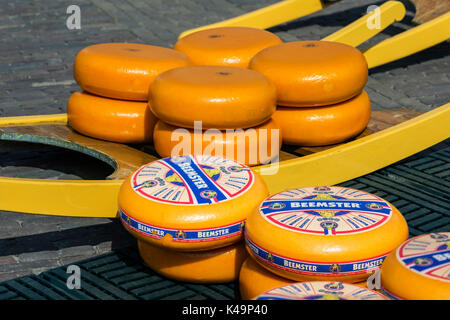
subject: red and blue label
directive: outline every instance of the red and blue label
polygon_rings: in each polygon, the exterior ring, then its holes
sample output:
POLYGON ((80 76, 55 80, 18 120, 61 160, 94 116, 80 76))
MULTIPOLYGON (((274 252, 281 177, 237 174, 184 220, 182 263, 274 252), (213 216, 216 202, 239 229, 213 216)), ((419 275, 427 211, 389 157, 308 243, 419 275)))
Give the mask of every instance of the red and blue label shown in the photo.
POLYGON ((159 240, 168 234, 172 236, 172 241, 177 242, 197 242, 212 241, 237 236, 243 232, 244 220, 231 224, 214 228, 196 229, 183 229, 165 228, 141 222, 126 214, 123 210, 119 209, 121 220, 131 229, 147 237, 159 240))
POLYGON ((261 205, 259 209, 261 215, 269 222, 279 227, 296 232, 320 235, 348 235, 372 230, 384 224, 390 219, 392 212, 391 206, 381 198, 363 191, 341 187, 312 187, 284 191, 267 198, 261 205))
POLYGON ((340 282, 332 282, 316 281, 314 282, 305 282, 293 284, 272 289, 257 297, 256 300, 385 300, 386 298, 382 295, 374 291, 354 285, 340 282))
POLYGON ((229 200, 238 197, 247 191, 252 185, 254 181, 254 175, 250 169, 246 166, 230 160, 218 157, 210 156, 194 156, 188 155, 161 159, 144 166, 134 173, 131 179, 131 186, 135 192, 147 199, 153 201, 176 205, 205 205, 217 203, 229 200))
POLYGON ((423 276, 442 281, 450 282, 450 232, 444 232, 440 233, 434 233, 421 235, 408 240, 397 249, 396 256, 402 265, 410 270, 423 276))
POLYGON ((277 254, 259 246, 252 241, 250 239, 246 233, 246 244, 256 258, 267 264, 279 269, 294 273, 311 276, 330 276, 334 277, 339 276, 357 275, 359 274, 370 273, 378 269, 381 265, 388 253, 367 259, 361 260, 340 262, 338 261, 331 263, 325 263, 301 260, 283 256, 277 254))

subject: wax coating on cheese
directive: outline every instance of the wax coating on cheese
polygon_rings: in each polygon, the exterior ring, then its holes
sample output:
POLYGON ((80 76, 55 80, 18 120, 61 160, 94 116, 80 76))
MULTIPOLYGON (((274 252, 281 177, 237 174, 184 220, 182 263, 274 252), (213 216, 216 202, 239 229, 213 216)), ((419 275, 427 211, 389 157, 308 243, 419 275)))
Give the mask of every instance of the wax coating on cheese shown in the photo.
POLYGON ((219 27, 198 31, 188 35, 178 40, 174 46, 174 49, 185 54, 197 65, 211 65, 232 66, 236 67, 247 68, 250 61, 258 52, 268 47, 282 43, 282 40, 276 35, 266 30, 246 27, 219 27))
POLYGON ((130 43, 103 43, 89 46, 82 49, 77 55, 74 62, 74 77, 79 86, 86 91, 101 96, 116 99, 120 99, 140 101, 148 101, 148 96, 149 86, 157 76, 165 71, 175 68, 191 65, 192 63, 187 56, 180 52, 169 48, 144 44, 130 43))
POLYGON ((428 300, 446 300, 450 299, 450 232, 440 232, 420 235, 406 241, 395 250, 389 254, 381 268, 381 283, 384 291, 390 296, 397 299, 428 300))
POLYGON ((342 187, 324 187, 303 188, 287 190, 265 199, 257 210, 249 216, 246 223, 245 236, 248 250, 255 259, 271 271, 283 277, 301 281, 329 279, 355 283, 363 281, 379 269, 387 254, 394 249, 408 237, 408 229, 405 219, 395 207, 379 197, 360 190, 342 187))
POLYGON ((242 241, 235 244, 217 249, 199 252, 179 252, 155 246, 143 241, 138 240, 139 253, 144 261, 151 269, 165 277, 179 281, 195 283, 222 283, 231 282, 237 280, 241 266, 248 255, 242 241))
POLYGON ((127 178, 121 188, 119 194, 119 211, 121 220, 126 229, 139 239, 164 247, 185 251, 207 250, 224 246, 237 242, 243 238, 243 228, 245 219, 259 204, 268 194, 267 188, 259 175, 254 173, 246 166, 233 161, 222 158, 210 156, 195 156, 188 155, 178 157, 164 158, 145 165, 127 178))

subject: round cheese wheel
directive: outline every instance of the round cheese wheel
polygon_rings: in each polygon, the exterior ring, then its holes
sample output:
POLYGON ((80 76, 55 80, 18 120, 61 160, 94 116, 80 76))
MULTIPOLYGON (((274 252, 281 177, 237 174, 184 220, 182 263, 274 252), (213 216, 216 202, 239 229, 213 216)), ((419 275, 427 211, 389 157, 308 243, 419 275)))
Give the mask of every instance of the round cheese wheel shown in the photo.
POLYGON ((196 129, 188 129, 176 127, 168 124, 162 121, 158 121, 154 129, 154 145, 157 152, 161 157, 165 157, 192 154, 200 154, 218 156, 233 160, 250 166, 257 165, 270 161, 278 156, 282 143, 279 127, 272 119, 254 128, 235 130, 202 130, 201 124, 196 129))
POLYGON ((281 44, 264 49, 254 56, 249 65, 250 69, 260 72, 273 82, 277 88, 278 98, 278 105, 296 107, 319 106, 333 104, 350 99, 361 92, 368 78, 368 67, 364 55, 357 49, 351 46, 335 42, 319 41, 295 41, 281 44))
POLYGON ((389 299, 378 292, 352 284, 339 282, 313 281, 315 282, 304 282, 292 284, 269 290, 255 298, 255 300, 387 300, 389 299))
POLYGON ((289 279, 283 278, 275 274, 260 266, 253 258, 249 257, 244 262, 242 265, 239 276, 239 286, 241 298, 245 300, 250 300, 254 298, 268 290, 294 283, 296 282, 289 279))
POLYGON ((265 30, 247 27, 220 27, 200 31, 190 34, 178 40, 174 46, 175 50, 182 52, 188 56, 195 65, 213 65, 230 66, 247 68, 251 58, 261 50, 274 45, 282 43, 282 40, 274 34, 265 30))
POLYGON ((89 46, 81 50, 77 55, 74 62, 74 78, 83 90, 105 97, 130 100, 147 101, 149 87, 154 78, 164 71, 174 68, 190 65, 191 63, 188 57, 182 53, 172 49, 149 45, 130 43, 106 43, 89 46))
POLYGON ((321 146, 339 143, 356 136, 364 130, 369 122, 371 114, 370 100, 366 92, 362 90, 362 93, 353 98, 337 104, 321 107, 298 108, 282 107, 278 107, 276 111, 272 117, 280 126, 284 143, 288 144, 306 146, 321 146))
POLYGON ((156 78, 150 88, 150 106, 157 117, 167 123, 177 126, 189 128, 194 128, 194 121, 202 121, 203 128, 207 129, 212 128, 219 129, 246 128, 255 126, 269 120, 276 108, 276 91, 272 83, 262 75, 254 71, 242 68, 221 66, 188 66, 167 71, 156 78))
POLYGON ((375 195, 359 190, 342 187, 327 187, 311 187, 287 190, 269 197, 263 201, 257 210, 250 214, 246 221, 245 236, 249 252, 261 265, 278 275, 297 281, 326 280, 340 281, 353 283, 364 281, 373 273, 378 270, 385 257, 408 237, 408 228, 405 219, 393 205, 375 195))
MULTIPOLYGON (((241 298, 245 300, 250 300, 267 291, 278 287, 288 285, 296 282, 296 281, 281 277, 269 271, 253 259, 254 258, 248 257, 242 265, 239 276, 239 285, 241 298)), ((359 282, 354 284, 363 287, 367 287, 367 281, 359 282)))
POLYGON ((383 263, 381 269, 381 281, 382 289, 390 296, 397 299, 420 300, 450 300, 450 232, 441 232, 437 233, 425 234, 409 239, 389 254, 383 263))
POLYGON ((78 132, 84 135, 98 139, 121 143, 147 143, 152 142, 153 130, 157 120, 150 110, 146 102, 132 101, 109 99, 83 92, 76 92, 69 98, 67 109, 68 122, 71 127, 78 132))
POLYGON ((214 249, 235 243, 243 238, 242 232, 245 219, 259 204, 268 194, 268 189, 260 176, 254 173, 246 166, 234 161, 212 156, 193 156, 192 155, 160 159, 143 166, 125 180, 120 189, 118 198, 121 221, 127 230, 137 238, 158 246, 181 251, 198 251, 214 249))
POLYGON ((223 283, 237 280, 240 268, 242 264, 248 255, 242 242, 221 248, 207 251, 197 252, 180 252, 169 250, 138 240, 138 245, 140 256, 151 269, 165 277, 176 280, 181 281, 197 283, 223 283))

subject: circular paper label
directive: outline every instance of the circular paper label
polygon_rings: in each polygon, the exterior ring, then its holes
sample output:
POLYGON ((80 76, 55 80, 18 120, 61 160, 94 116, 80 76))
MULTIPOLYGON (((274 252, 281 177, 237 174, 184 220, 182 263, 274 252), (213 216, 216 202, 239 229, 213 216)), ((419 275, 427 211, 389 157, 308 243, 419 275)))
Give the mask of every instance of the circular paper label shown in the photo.
POLYGON ((266 220, 279 227, 296 232, 319 235, 346 235, 369 231, 379 227, 389 220, 393 210, 386 201, 374 195, 359 190, 341 187, 311 187, 305 188, 288 190, 267 198, 260 206, 259 211, 266 220))
POLYGON ((257 297, 257 300, 385 300, 386 298, 382 295, 374 291, 358 286, 350 284, 338 282, 328 282, 319 281, 315 282, 304 282, 281 287, 270 290, 257 297))
POLYGON ((201 205, 218 203, 238 197, 244 193, 252 186, 254 179, 254 173, 247 167, 234 161, 212 156, 194 156, 188 155, 161 159, 143 166, 137 171, 133 175, 131 179, 131 186, 135 192, 147 199, 163 203, 177 205, 201 205))
POLYGON ((413 238, 407 241, 398 248, 396 254, 398 259, 402 265, 412 271, 433 279, 450 282, 450 232, 443 232, 441 233, 434 233, 421 235, 413 238))

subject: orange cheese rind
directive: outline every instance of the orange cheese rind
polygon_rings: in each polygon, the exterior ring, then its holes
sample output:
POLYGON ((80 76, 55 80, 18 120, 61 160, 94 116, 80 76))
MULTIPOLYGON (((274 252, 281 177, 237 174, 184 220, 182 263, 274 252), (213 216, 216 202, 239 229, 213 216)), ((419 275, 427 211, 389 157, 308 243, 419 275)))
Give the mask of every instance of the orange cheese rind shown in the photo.
POLYGON ((137 238, 157 246, 182 251, 198 251, 214 249, 235 243, 243 238, 243 228, 245 219, 259 204, 268 194, 268 189, 260 176, 252 171, 246 166, 233 161, 222 158, 210 156, 194 156, 189 155, 161 159, 143 166, 125 180, 120 190, 118 199, 121 222, 128 231, 137 238))
POLYGON ((412 238, 406 241, 399 246, 387 256, 381 267, 381 280, 382 290, 389 296, 395 299, 420 300, 450 300, 450 232, 439 232, 420 235, 412 238))
POLYGON ((131 43, 104 43, 89 46, 81 50, 77 55, 74 62, 74 77, 76 81, 82 89, 88 92, 109 98, 142 101, 147 101, 149 87, 154 78, 163 72, 173 68, 191 65, 191 62, 187 56, 180 52, 172 49, 162 47, 143 44, 131 43))
POLYGON ((246 222, 245 235, 248 251, 255 260, 270 271, 280 276, 298 281, 331 280, 354 283, 364 281, 379 268, 385 257, 408 237, 408 228, 405 219, 393 205, 374 195, 359 190, 342 187, 310 187, 283 191, 268 198, 262 202, 258 210, 249 215, 246 222))
POLYGON ((276 93, 274 85, 262 75, 257 72, 243 68, 220 66, 188 66, 167 71, 157 77, 151 85, 149 95, 150 106, 155 115, 161 120, 172 125, 187 128, 194 128, 194 121, 201 121, 204 129, 210 128, 219 130, 254 127, 269 120, 276 108, 276 93))
POLYGON ((233 160, 244 164, 248 166, 253 166, 268 162, 277 157, 282 144, 282 139, 279 127, 275 121, 271 119, 270 120, 256 127, 243 130, 202 130, 201 125, 199 128, 191 129, 181 128, 170 125, 162 121, 158 121, 154 129, 154 144, 156 152, 162 157, 176 156, 190 154, 200 154, 218 156, 233 160))
POLYGON ((371 111, 370 98, 364 90, 360 94, 348 100, 332 105, 320 107, 297 108, 283 107, 278 107, 272 117, 279 125, 282 133, 283 143, 302 146, 322 146, 340 143, 356 136, 364 130, 370 121, 371 111))
POLYGON ((118 100, 101 97, 84 92, 75 92, 69 99, 67 109, 68 123, 73 129, 82 134, 93 138, 120 143, 148 143, 152 142, 153 130, 157 120, 151 111, 146 102, 118 100))
POLYGON ((159 274, 170 279, 187 282, 196 283, 223 283, 235 281, 238 277, 240 268, 242 264, 248 255, 242 242, 217 249, 199 252, 178 252, 152 245, 144 241, 138 240, 138 248, 141 257, 150 268, 159 274))
POLYGON ((248 257, 242 265, 239 276, 239 286, 241 298, 245 300, 250 300, 256 297, 266 291, 271 289, 290 284, 295 283, 295 281, 289 279, 283 278, 273 273, 262 267, 252 258, 248 257))
POLYGON ((274 34, 268 31, 260 29, 247 27, 218 27, 199 31, 188 35, 178 40, 174 46, 174 49, 187 55, 195 65, 217 65, 247 68, 250 61, 259 51, 271 46, 282 43, 282 40, 274 34))
POLYGON ((360 93, 368 79, 368 66, 363 54, 358 49, 342 43, 325 41, 295 41, 277 45, 264 49, 254 56, 250 63, 249 68, 261 73, 274 83, 277 89, 277 99, 279 105, 291 107, 300 107, 323 106, 338 103, 349 99, 360 93))

